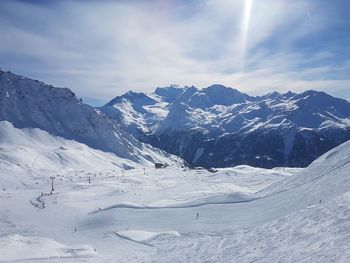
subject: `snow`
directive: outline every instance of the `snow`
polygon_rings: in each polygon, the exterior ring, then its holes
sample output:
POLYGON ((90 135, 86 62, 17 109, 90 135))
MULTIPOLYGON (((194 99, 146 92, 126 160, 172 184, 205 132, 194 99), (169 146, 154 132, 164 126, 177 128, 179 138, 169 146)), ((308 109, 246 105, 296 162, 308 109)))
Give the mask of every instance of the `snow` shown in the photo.
POLYGON ((286 168, 262 169, 243 165, 231 168, 222 168, 213 173, 202 169, 190 170, 172 166, 162 169, 146 168, 144 173, 142 165, 88 147, 80 143, 53 136, 38 129, 17 129, 7 122, 0 122, 0 154, 1 184, 0 195, 0 262, 182 262, 276 262, 280 261, 295 262, 345 262, 349 260, 350 204, 350 141, 322 156, 306 169, 286 168), (55 175, 55 189, 51 195, 50 175, 55 175), (123 164, 133 165, 133 170, 123 170, 123 164))
POLYGON ((119 121, 123 120, 128 131, 136 138, 172 153, 176 153, 194 166, 219 167, 234 165, 245 163, 268 167, 284 165, 300 166, 305 167, 321 154, 349 138, 350 102, 345 100, 333 97, 324 93, 311 90, 298 94, 290 92, 283 94, 275 92, 262 96, 253 97, 222 85, 215 84, 207 88, 199 89, 192 87, 175 87, 157 88, 154 93, 146 94, 141 93, 130 97, 128 93, 112 101, 101 108, 106 114, 119 121), (265 147, 265 143, 275 145, 274 149, 270 149, 269 158, 261 158, 257 161, 254 156, 265 147), (227 144, 227 147, 210 149, 215 145, 227 144), (201 158, 196 148, 204 148, 201 158), (208 152, 212 152, 212 158, 207 158, 208 152), (255 136, 261 138, 258 142, 254 141, 255 136), (214 143, 206 143, 208 139, 212 139, 214 143), (324 138, 324 142, 320 143, 320 137, 324 138), (245 144, 245 147, 239 147, 240 144, 245 144), (236 141, 230 144, 231 139, 236 141), (305 134, 310 135, 306 139, 305 134))
POLYGON ((113 154, 90 148, 85 145, 72 140, 67 140, 57 136, 53 136, 39 129, 20 129, 14 128, 10 122, 4 121, 0 121, 0 162, 7 165, 6 170, 11 166, 23 167, 21 169, 35 173, 47 170, 52 171, 56 169, 60 171, 71 170, 79 170, 82 166, 88 169, 92 172, 98 172, 99 169, 115 169, 119 170, 123 169, 127 166, 132 167, 136 167, 138 165, 128 159, 120 158, 113 154), (100 163, 103 167, 97 167, 94 162, 100 163))
POLYGON ((114 122, 94 108, 79 101, 73 92, 66 88, 55 88, 41 82, 19 76, 9 72, 0 71, 0 103, 1 107, 0 116, 0 121, 10 121, 15 128, 38 128, 54 135, 85 144, 92 148, 106 152, 110 152, 120 157, 148 166, 153 165, 154 162, 160 162, 166 159, 170 160, 170 155, 141 143, 138 141, 122 128, 118 122, 114 122), (10 98, 6 95, 10 93, 10 98))
POLYGON ((31 262, 36 261, 41 262, 46 261, 50 261, 54 259, 67 259, 71 258, 76 260, 93 257, 97 255, 96 251, 92 247, 87 245, 73 246, 67 246, 48 238, 28 236, 25 237, 17 234, 5 236, 0 237, 0 262, 9 262, 13 261, 20 262, 31 262))
POLYGON ((201 233, 169 239, 159 237, 149 243, 159 248, 158 258, 154 262, 349 262, 350 256, 349 234, 350 230, 350 193, 348 192, 331 201, 320 205, 310 206, 300 211, 281 217, 270 222, 253 228, 243 229, 221 233, 201 233))
POLYGON ((137 136, 140 130, 144 133, 148 133, 153 132, 158 128, 159 122, 165 118, 169 112, 168 107, 169 103, 162 100, 162 98, 155 94, 147 94, 141 93, 129 92, 121 96, 117 97, 112 100, 104 106, 100 108, 100 110, 115 119, 123 122, 123 125, 127 126, 132 135, 137 136))
MULTIPOLYGON (((292 124, 298 130, 307 128, 311 129, 326 128, 339 128, 343 129, 349 126, 349 102, 341 99, 334 98, 324 93, 315 91, 309 91, 299 94, 292 93, 280 94, 276 92, 260 97, 251 97, 234 89, 216 84, 201 90, 194 87, 175 87, 157 88, 154 93, 145 94, 141 93, 137 96, 148 99, 136 100, 125 94, 124 100, 114 100, 113 107, 118 109, 127 123, 136 123, 140 130, 158 134, 167 130, 207 130, 211 133, 217 131, 216 126, 220 126, 222 130, 221 134, 236 131, 248 132, 246 128, 253 132, 258 129, 282 129, 286 128, 282 123, 292 124), (244 121, 240 123, 232 122, 239 116, 243 117, 244 121), (278 124, 271 125, 273 118, 281 119, 278 124), (155 102, 151 104, 144 102, 151 99, 155 102), (134 110, 140 107, 146 112, 134 110), (252 123, 253 118, 259 121, 252 123), (316 115, 310 120, 311 114, 316 115), (131 119, 130 114, 135 117, 131 119), (325 115, 332 116, 331 119, 325 115)), ((107 113, 111 103, 101 108, 107 113)))
MULTIPOLYGON (((67 89, 57 89, 38 82, 1 72, 1 97, 0 154, 0 262, 209 262, 349 262, 350 255, 350 140, 321 156, 305 169, 280 167, 272 169, 255 168, 245 165, 208 171, 202 168, 192 169, 181 166, 181 161, 175 157, 138 142, 120 127, 110 122, 97 110, 77 102, 75 95, 67 89), (153 165, 154 160, 169 164, 165 169, 155 169, 153 165), (102 138, 110 152, 91 143, 102 138), (55 108, 56 102, 61 105, 60 110, 55 108), (27 88, 31 88, 38 93, 28 92, 27 88), (22 94, 28 96, 27 100, 22 100, 22 94), (12 96, 7 97, 7 90, 12 96)), ((224 125, 242 124, 245 129, 254 129, 259 122, 270 129, 280 126, 293 134, 290 123, 284 116, 277 117, 267 114, 283 107, 288 111, 297 111, 305 107, 304 103, 316 97, 328 99, 324 93, 307 92, 303 94, 273 94, 261 99, 267 101, 273 96, 280 97, 280 101, 270 105, 268 109, 253 98, 218 85, 214 85, 197 96, 206 97, 213 90, 220 89, 232 95, 228 100, 239 102, 234 106, 226 105, 228 101, 217 97, 207 100, 209 106, 217 99, 218 105, 193 109, 184 102, 173 104, 171 109, 167 103, 180 97, 186 101, 199 91, 192 87, 182 91, 172 87, 151 96, 129 92, 126 98, 116 98, 111 105, 120 100, 133 121, 144 120, 143 126, 157 127, 157 120, 164 118, 166 125, 179 125, 178 120, 186 127, 192 128, 184 117, 209 126, 193 128, 204 129, 210 126, 218 130, 227 119, 232 120, 224 125), (245 116, 235 117, 233 110, 245 112, 245 116), (166 107, 169 112, 166 118, 160 107, 166 107), (183 110, 184 116, 175 116, 183 110), (162 101, 161 96, 167 97, 167 101, 162 101), (245 105, 249 100, 252 107, 245 105)), ((287 154, 292 142, 287 132, 285 141, 287 154)), ((204 153, 199 146, 194 157, 199 158, 204 153)))
POLYGON ((181 236, 178 232, 174 231, 156 232, 145 231, 139 230, 126 230, 128 231, 124 231, 114 232, 123 238, 126 238, 132 241, 140 242, 144 242, 151 239, 155 238, 161 235, 170 235, 178 237, 181 236))

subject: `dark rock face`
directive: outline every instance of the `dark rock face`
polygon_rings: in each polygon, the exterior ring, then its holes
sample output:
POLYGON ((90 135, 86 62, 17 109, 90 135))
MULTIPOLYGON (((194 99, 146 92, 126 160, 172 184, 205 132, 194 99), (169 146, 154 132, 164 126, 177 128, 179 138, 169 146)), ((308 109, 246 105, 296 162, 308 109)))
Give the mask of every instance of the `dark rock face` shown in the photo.
POLYGON ((350 140, 350 129, 341 133, 341 141, 337 135, 327 137, 316 132, 302 131, 295 134, 294 142, 288 156, 284 156, 285 143, 283 137, 277 133, 273 133, 269 134, 257 132, 244 136, 238 134, 227 136, 214 140, 208 140, 204 138, 202 134, 190 133, 180 133, 164 135, 159 135, 158 140, 148 141, 154 145, 171 153, 180 156, 193 166, 202 166, 206 168, 215 167, 227 167, 244 164, 259 167, 271 168, 280 166, 299 167, 306 167, 314 160, 321 155, 345 141, 350 140), (202 154, 195 159, 198 150, 202 154))

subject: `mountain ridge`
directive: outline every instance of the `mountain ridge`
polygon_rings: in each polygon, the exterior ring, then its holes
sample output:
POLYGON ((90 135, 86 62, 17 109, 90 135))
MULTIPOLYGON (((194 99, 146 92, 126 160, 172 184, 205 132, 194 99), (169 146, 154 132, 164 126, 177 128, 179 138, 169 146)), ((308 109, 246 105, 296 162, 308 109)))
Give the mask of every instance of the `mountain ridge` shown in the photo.
POLYGON ((165 161, 170 155, 166 153, 140 142, 127 132, 124 129, 122 125, 106 116, 97 109, 83 103, 76 96, 69 88, 57 88, 39 81, 23 77, 10 72, 0 71, 0 121, 10 121, 16 128, 38 128, 57 136, 83 143, 90 147, 104 151, 113 153, 122 158, 125 158, 137 163, 142 163, 149 165, 158 161, 165 161))
POLYGON ((169 152, 180 156, 193 165, 208 167, 223 167, 241 164, 255 165, 269 168, 276 166, 306 166, 320 155, 350 138, 350 104, 347 100, 333 97, 324 92, 310 90, 300 93, 296 93, 289 91, 285 93, 272 92, 261 96, 252 96, 222 85, 215 84, 203 89, 198 89, 194 86, 157 88, 152 94, 136 93, 138 97, 143 97, 143 103, 132 101, 124 95, 118 96, 113 100, 119 99, 117 103, 109 103, 99 108, 109 116, 126 124, 126 129, 138 139, 169 152))

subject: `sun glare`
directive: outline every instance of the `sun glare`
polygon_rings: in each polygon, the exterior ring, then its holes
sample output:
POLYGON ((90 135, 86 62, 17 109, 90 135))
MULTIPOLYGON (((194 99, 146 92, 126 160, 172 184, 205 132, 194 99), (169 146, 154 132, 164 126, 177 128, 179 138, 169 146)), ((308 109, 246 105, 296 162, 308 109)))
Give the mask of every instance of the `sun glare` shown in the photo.
POLYGON ((247 48, 248 36, 249 28, 251 13, 252 8, 253 0, 245 0, 243 14, 242 19, 241 38, 242 42, 241 43, 241 63, 242 71, 244 71, 247 48))

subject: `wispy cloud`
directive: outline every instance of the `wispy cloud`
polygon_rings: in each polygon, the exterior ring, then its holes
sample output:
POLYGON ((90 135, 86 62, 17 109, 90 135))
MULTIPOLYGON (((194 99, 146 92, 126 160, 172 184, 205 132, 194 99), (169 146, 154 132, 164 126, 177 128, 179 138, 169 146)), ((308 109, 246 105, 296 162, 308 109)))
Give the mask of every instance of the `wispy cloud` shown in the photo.
POLYGON ((186 1, 175 0, 153 1, 51 1, 45 2, 7 1, 0 1, 0 66, 57 85, 70 87, 80 96, 102 100, 107 100, 130 89, 142 91, 151 91, 156 86, 162 86, 174 83, 204 87, 214 83, 220 83, 237 88, 245 92, 262 93, 274 90, 292 90, 321 89, 339 96, 350 97, 348 72, 350 68, 350 40, 347 29, 350 22, 343 10, 346 2, 342 1, 280 0, 245 0, 251 2, 249 19, 243 8, 248 5, 244 0, 186 1))

